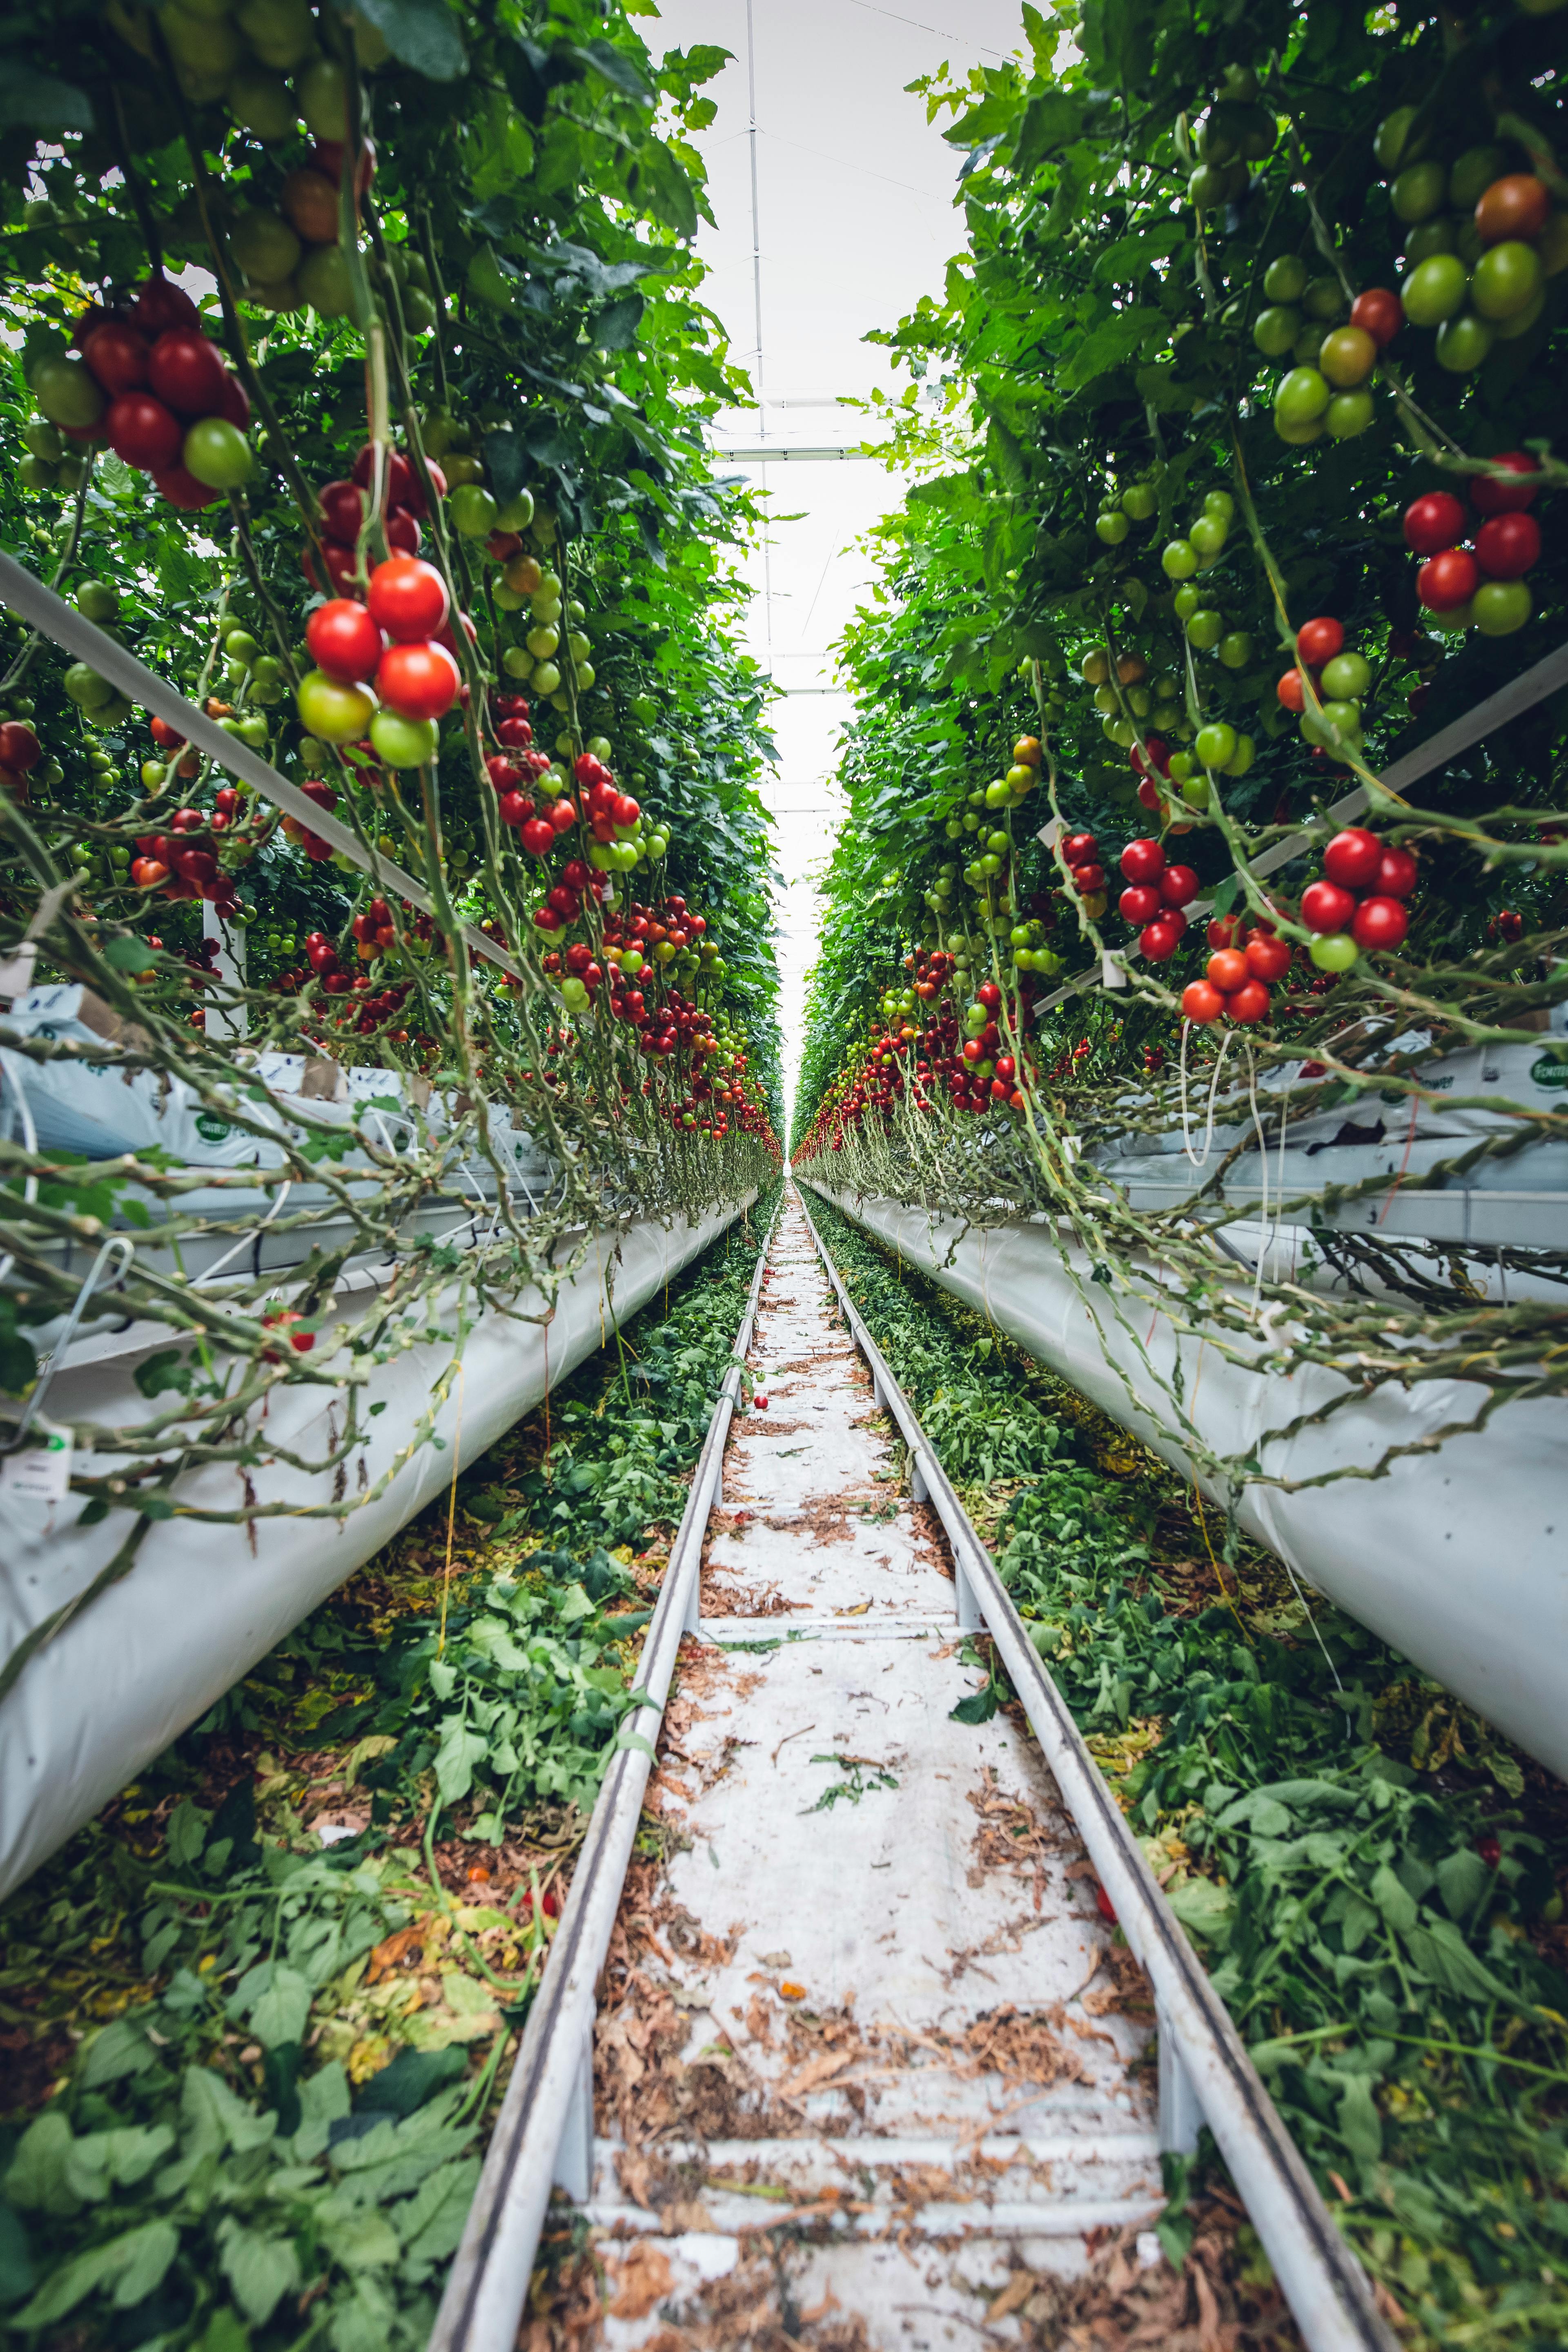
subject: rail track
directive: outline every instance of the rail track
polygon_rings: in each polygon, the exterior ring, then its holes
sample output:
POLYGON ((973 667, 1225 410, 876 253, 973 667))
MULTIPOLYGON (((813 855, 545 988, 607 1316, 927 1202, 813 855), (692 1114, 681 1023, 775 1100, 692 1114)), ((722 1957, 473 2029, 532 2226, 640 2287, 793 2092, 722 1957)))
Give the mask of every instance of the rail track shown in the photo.
POLYGON ((825 2347, 958 2346, 1006 2341, 1019 2276, 1071 2275, 1106 2227, 1148 2230, 1164 2204, 1160 2158, 1212 2128, 1310 2352, 1392 2352, 1394 2340, 928 1442, 792 1191, 759 1267, 642 1655, 643 1710, 605 1781, 432 2336, 432 2352, 512 2352, 552 2194, 591 2237, 605 2265, 616 2352, 645 2345, 744 2343, 765 2315, 790 2339, 825 2347), (953 1718, 978 1689, 972 1635, 987 1631, 1028 1717, 953 1718), (744 1360, 766 1409, 738 1417, 744 1360))

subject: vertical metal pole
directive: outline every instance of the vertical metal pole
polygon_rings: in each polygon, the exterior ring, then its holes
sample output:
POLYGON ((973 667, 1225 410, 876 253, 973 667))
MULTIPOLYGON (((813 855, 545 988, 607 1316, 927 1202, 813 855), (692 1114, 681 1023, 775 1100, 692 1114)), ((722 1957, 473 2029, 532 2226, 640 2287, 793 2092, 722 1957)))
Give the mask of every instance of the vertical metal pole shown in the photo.
POLYGON ((584 2035, 579 2056, 578 2069, 553 2167, 552 2180, 579 2206, 587 2204, 593 2187, 594 2109, 593 2092, 593 2051, 591 2031, 584 2035))
POLYGON ((1157 2005, 1158 2047, 1159 2135, 1161 2151, 1189 2154, 1195 2152, 1204 2116, 1196 2090, 1180 2055, 1165 2009, 1157 2005))
POLYGON ((911 1499, 918 1504, 929 1500, 929 1490, 918 1454, 910 1454, 910 1490, 911 1499))
POLYGON ((962 1633, 973 1633, 984 1630, 984 1619, 974 1588, 961 1561, 954 1556, 955 1601, 958 1631, 962 1633))
MULTIPOLYGON (((766 440, 766 408, 764 384, 758 161, 753 0, 746 0, 750 167, 752 218, 754 334, 753 372, 760 440, 766 440)), ((765 668, 772 673, 772 646, 771 542, 765 528, 763 538, 765 668)), ((765 493, 767 481, 764 458, 760 482, 765 493)))

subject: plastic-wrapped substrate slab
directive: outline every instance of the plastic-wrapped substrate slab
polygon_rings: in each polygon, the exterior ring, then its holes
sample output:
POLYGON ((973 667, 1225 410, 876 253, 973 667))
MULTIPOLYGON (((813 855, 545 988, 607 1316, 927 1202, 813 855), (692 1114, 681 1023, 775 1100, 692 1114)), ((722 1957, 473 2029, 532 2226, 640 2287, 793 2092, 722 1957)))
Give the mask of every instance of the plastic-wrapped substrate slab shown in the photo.
MULTIPOLYGON (((400 1464, 384 1492, 342 1518, 291 1516, 330 1495, 334 1474, 308 1474, 278 1458, 251 1475, 256 1499, 285 1513, 245 1527, 174 1517, 153 1525, 127 1577, 104 1590, 27 1662, 0 1706, 0 1898, 12 1889, 285 1636, 301 1619, 504 1433, 740 1215, 752 1195, 690 1222, 635 1222, 596 1236, 584 1266, 562 1286, 549 1325, 520 1319, 544 1307, 533 1293, 482 1315, 470 1331, 434 1426, 445 1445, 424 1444, 400 1464)), ((37 1625, 86 1590, 116 1554, 132 1522, 122 1510, 79 1532, 79 1496, 50 1510, 8 1497, 0 1536, 0 1658, 10 1658, 37 1625)), ((363 1443, 345 1464, 346 1492, 375 1486, 407 1449, 453 1350, 444 1340, 419 1340, 373 1370, 360 1407, 363 1443)), ((123 1425, 163 1407, 142 1398, 132 1378, 137 1357, 121 1354, 59 1372, 47 1400, 53 1422, 123 1425)), ((268 1404, 268 1438, 307 1461, 320 1460, 341 1442, 344 1409, 331 1387, 298 1385, 275 1390, 268 1404)), ((226 1510, 244 1502, 240 1471, 227 1464, 205 1468, 174 1486, 176 1500, 226 1510)), ((167 1330, 149 1330, 146 1353, 167 1343, 167 1330)))
MULTIPOLYGON (((1541 1399, 1503 1405, 1480 1434, 1448 1436, 1432 1451, 1404 1456, 1381 1477, 1343 1476, 1294 1492, 1256 1482, 1244 1487, 1237 1511, 1241 1525, 1327 1597, 1397 1649, 1560 1776, 1568 1776, 1568 1402, 1541 1399)), ((1042 1221, 977 1229, 901 1202, 836 1191, 797 1177, 1048 1365, 1190 1478, 1194 1467, 1183 1426, 1220 1456, 1248 1456, 1262 1436, 1346 1391, 1329 1370, 1308 1364, 1293 1374, 1255 1372, 1197 1339, 1184 1338, 1158 1307, 1159 1276, 1148 1265, 1135 1269, 1136 1289, 1091 1285, 1088 1260, 1042 1221)), ((1293 1438, 1262 1449, 1261 1467, 1299 1483, 1331 1470, 1371 1470, 1391 1446, 1413 1444, 1474 1416, 1485 1394, 1476 1383, 1442 1381, 1384 1386, 1293 1438)))

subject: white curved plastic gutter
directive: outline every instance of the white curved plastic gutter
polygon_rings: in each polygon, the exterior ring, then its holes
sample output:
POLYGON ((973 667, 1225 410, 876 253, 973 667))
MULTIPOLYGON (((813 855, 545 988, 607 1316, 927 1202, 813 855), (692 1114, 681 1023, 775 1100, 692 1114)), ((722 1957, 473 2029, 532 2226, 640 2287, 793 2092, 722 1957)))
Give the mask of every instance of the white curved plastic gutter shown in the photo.
POLYGON ((1470 1421, 1486 1394, 1478 1384, 1449 1380, 1384 1387, 1291 1440, 1259 1447, 1265 1433, 1346 1393, 1340 1376, 1311 1364, 1292 1374, 1255 1372, 1179 1330, 1161 1309, 1161 1276, 1147 1263, 1121 1268, 1112 1286, 1091 1284, 1088 1256, 1041 1220, 982 1230, 903 1202, 837 1192, 795 1171, 799 1181, 1040 1359, 1191 1479, 1190 1438, 1228 1458, 1260 1453, 1261 1468, 1298 1482, 1343 1469, 1371 1472, 1388 1446, 1419 1443, 1432 1449, 1397 1460, 1384 1476, 1343 1476, 1299 1491, 1249 1482, 1238 1501, 1239 1524, 1325 1596, 1406 1656, 1557 1774, 1568 1777, 1568 1402, 1542 1398, 1503 1405, 1481 1434, 1439 1435, 1447 1423, 1470 1421))
MULTIPOLYGON (((537 1291, 482 1313, 469 1332, 434 1424, 437 1437, 404 1460, 382 1494, 344 1518, 283 1516, 253 1521, 253 1530, 177 1517, 152 1527, 128 1575, 101 1592, 27 1661, 0 1706, 0 1899, 7 1894, 275 1646, 300 1621, 559 1382, 742 1213, 753 1193, 692 1221, 640 1221, 598 1233, 585 1265, 562 1285, 549 1325, 518 1319, 545 1307, 537 1291)), ((115 1555, 132 1522, 124 1510, 79 1532, 79 1496, 51 1509, 7 1496, 0 1533, 0 1663, 60 1606, 83 1594, 115 1555)), ((420 1339, 371 1371, 360 1402, 364 1444, 346 1465, 346 1493, 375 1486, 405 1452, 454 1355, 448 1338, 420 1339)), ((136 1358, 121 1353, 66 1367, 48 1391, 51 1422, 122 1424, 164 1411, 168 1399, 144 1400, 132 1382, 136 1358)), ((267 1435, 309 1463, 331 1453, 341 1440, 343 1408, 331 1385, 286 1385, 269 1397, 267 1435)), ((257 1501, 302 1512, 323 1501, 328 1478, 276 1458, 251 1475, 257 1501)), ((245 1500, 239 1469, 209 1465, 174 1486, 177 1498, 209 1508, 234 1509, 245 1500)), ((420 1320, 440 1331, 459 1303, 456 1288, 420 1320)), ((146 1327, 142 1354, 169 1344, 167 1328, 146 1327)))

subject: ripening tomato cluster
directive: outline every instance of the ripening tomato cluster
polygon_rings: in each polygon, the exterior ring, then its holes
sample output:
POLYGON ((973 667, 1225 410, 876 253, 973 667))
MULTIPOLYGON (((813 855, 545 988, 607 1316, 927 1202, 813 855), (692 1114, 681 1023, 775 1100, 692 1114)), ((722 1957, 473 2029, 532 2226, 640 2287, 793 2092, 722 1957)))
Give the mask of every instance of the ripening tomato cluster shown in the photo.
POLYGON ((1445 630, 1474 625, 1485 635, 1510 635, 1530 618, 1532 602, 1525 576, 1539 560, 1542 545, 1540 525, 1529 511, 1539 488, 1537 459, 1516 450, 1490 461, 1514 478, 1478 473, 1468 481, 1470 502, 1481 520, 1478 526, 1460 497, 1444 489, 1423 494, 1407 507, 1403 519, 1405 541, 1422 561, 1415 583, 1421 604, 1445 630))
POLYGON ((1372 667, 1362 654, 1346 650, 1344 627, 1336 617, 1324 615, 1306 621, 1296 634, 1298 664, 1283 673, 1276 687, 1279 705, 1299 716, 1300 733, 1320 757, 1342 757, 1344 750, 1359 752, 1362 747, 1363 702, 1372 685, 1372 667), (1310 676, 1321 709, 1321 721, 1306 707, 1303 672, 1310 676))
POLYGON ((1324 877, 1302 891, 1300 918, 1315 935, 1310 951, 1313 962, 1328 972, 1348 970, 1360 951, 1390 952, 1406 937, 1409 920, 1405 903, 1418 878, 1417 862, 1410 850, 1387 845, 1366 828, 1352 827, 1336 834, 1323 852, 1324 877))
POLYGON ((118 308, 91 303, 77 319, 71 338, 80 358, 58 352, 36 363, 30 384, 42 413, 67 436, 82 444, 106 443, 129 467, 150 475, 161 494, 175 508, 198 510, 242 486, 251 471, 251 452, 244 436, 249 421, 249 401, 223 352, 203 331, 197 306, 184 290, 156 272, 135 290, 134 300, 118 308))
MULTIPOLYGON (((132 885, 175 900, 205 899, 224 918, 233 919, 237 909, 235 876, 220 865, 219 847, 242 826, 249 835, 252 823, 266 824, 259 812, 248 819, 239 788, 226 785, 216 792, 211 812, 186 806, 175 811, 166 831, 136 836, 137 856, 128 868, 132 885)), ((241 863, 252 855, 256 841, 248 836, 243 843, 241 863)))
POLYGON ((28 799, 27 777, 43 757, 42 745, 34 730, 23 720, 7 719, 0 722, 0 790, 23 803, 28 799))
POLYGON ((1182 1008, 1184 1019, 1197 1025, 1207 1025, 1223 1017, 1238 1025, 1254 1025, 1268 1017, 1272 1007, 1271 988, 1287 975, 1292 961, 1292 948, 1267 922, 1222 918, 1209 923, 1206 937, 1211 949, 1204 977, 1188 984, 1183 992, 1182 1008))
POLYGON ((1086 913, 1096 921, 1104 913, 1107 902, 1107 877, 1100 858, 1095 835, 1079 831, 1066 836, 1060 844, 1061 857, 1069 869, 1069 890, 1083 902, 1086 913))
POLYGON ((398 553, 372 568, 363 604, 350 596, 336 596, 317 606, 307 621, 307 644, 315 666, 298 688, 300 717, 310 735, 342 744, 366 736, 376 755, 397 768, 422 764, 435 755, 438 722, 459 698, 463 682, 450 642, 447 589, 437 569, 414 554, 398 553))
MULTIPOLYGON (((310 861, 317 863, 324 862, 333 855, 332 844, 291 815, 283 817, 282 827, 286 836, 302 848, 310 861)), ((320 777, 309 776, 301 780, 300 789, 303 795, 329 814, 335 808, 338 795, 334 788, 320 777)))
MULTIPOLYGON (((309 583, 324 593, 353 594, 359 575, 359 544, 366 519, 367 495, 374 483, 374 444, 366 444, 360 449, 349 477, 327 482, 316 495, 322 525, 321 559, 327 577, 323 581, 317 570, 314 551, 308 546, 301 554, 301 565, 309 583)), ((387 451, 384 530, 392 554, 418 555, 422 541, 421 524, 429 517, 425 490, 416 469, 402 451, 387 451)), ((445 497, 447 485, 441 467, 427 458, 426 467, 437 497, 445 497)))
POLYGON ((1139 949, 1152 961, 1166 961, 1176 952, 1188 924, 1185 908, 1197 896, 1201 886, 1195 870, 1183 864, 1168 865, 1161 843, 1150 837, 1139 837, 1129 843, 1121 854, 1120 868, 1127 886, 1120 895, 1119 910, 1126 920, 1139 929, 1139 949))

